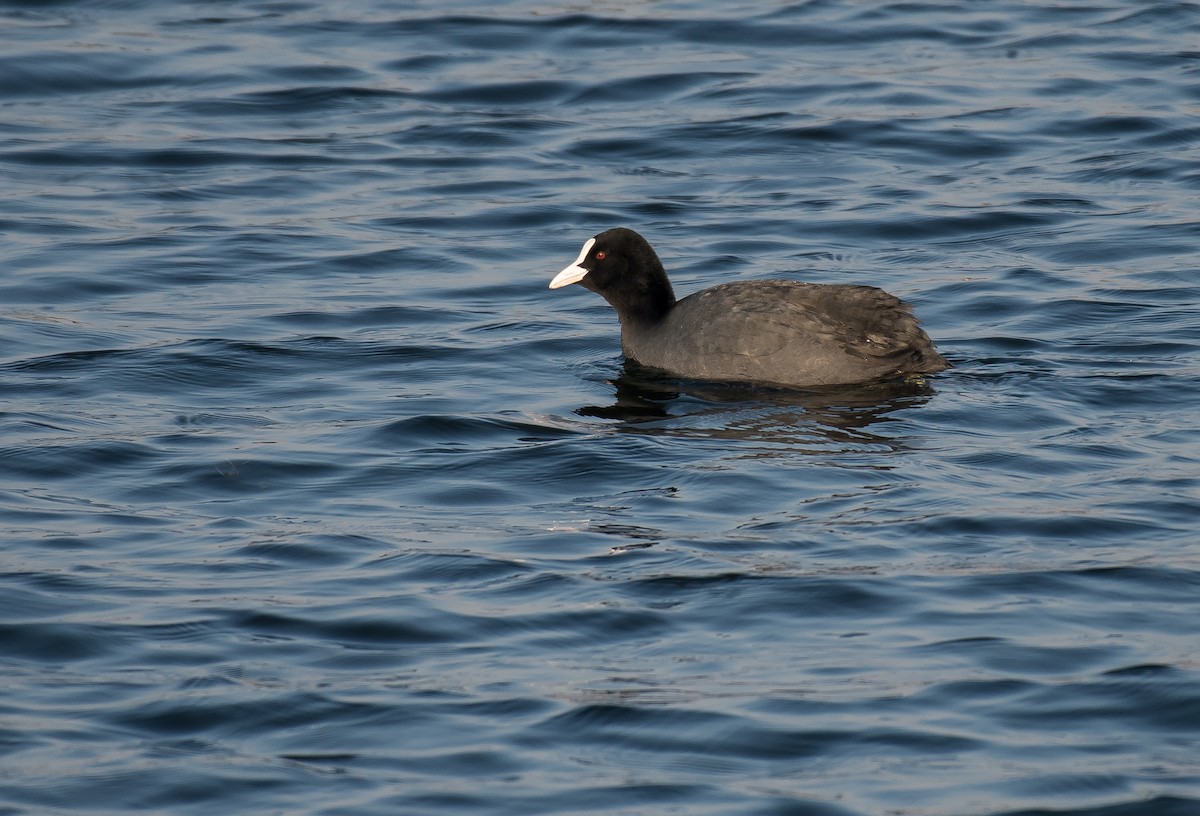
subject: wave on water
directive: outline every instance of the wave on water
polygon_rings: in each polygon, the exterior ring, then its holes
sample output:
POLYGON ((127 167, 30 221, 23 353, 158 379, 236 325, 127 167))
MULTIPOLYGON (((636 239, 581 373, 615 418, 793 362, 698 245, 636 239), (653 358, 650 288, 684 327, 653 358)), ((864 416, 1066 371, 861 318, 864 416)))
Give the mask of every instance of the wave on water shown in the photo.
POLYGON ((0 11, 0 593, 0 812, 7 814, 213 813, 686 814, 1192 816, 1200 807, 1197 767, 1200 468, 1200 291, 1195 272, 1200 17, 1192 3, 774 4, 555 2, 149 4, 7 2, 0 11), (908 301, 954 369, 918 380, 808 391, 678 380, 624 362, 613 310, 582 287, 545 288, 588 236, 620 224, 649 236, 681 296, 724 281, 769 278, 878 285, 908 301))

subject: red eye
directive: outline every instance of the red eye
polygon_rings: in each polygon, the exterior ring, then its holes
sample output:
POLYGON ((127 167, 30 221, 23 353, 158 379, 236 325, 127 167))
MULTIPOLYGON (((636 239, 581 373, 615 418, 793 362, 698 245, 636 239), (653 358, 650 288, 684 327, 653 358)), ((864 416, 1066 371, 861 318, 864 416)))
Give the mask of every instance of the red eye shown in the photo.
POLYGON ((596 253, 595 256, 596 260, 604 260, 606 256, 606 252, 602 250, 596 253))

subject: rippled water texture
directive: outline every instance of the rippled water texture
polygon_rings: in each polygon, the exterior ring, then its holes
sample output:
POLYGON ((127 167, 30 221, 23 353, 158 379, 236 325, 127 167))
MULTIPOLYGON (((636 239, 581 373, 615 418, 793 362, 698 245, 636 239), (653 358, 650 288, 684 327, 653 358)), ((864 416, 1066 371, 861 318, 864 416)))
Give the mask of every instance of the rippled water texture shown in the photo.
POLYGON ((1175 2, 797 3, 644 2, 130 2, 0 4, 0 814, 696 814, 764 816, 1193 816, 1200 813, 1200 286, 1200 7, 1175 2), (621 223, 650 237, 683 294, 723 281, 761 277, 878 284, 912 302, 954 369, 921 382, 802 394, 674 381, 623 368, 613 312, 589 291, 545 288, 591 234, 621 223))

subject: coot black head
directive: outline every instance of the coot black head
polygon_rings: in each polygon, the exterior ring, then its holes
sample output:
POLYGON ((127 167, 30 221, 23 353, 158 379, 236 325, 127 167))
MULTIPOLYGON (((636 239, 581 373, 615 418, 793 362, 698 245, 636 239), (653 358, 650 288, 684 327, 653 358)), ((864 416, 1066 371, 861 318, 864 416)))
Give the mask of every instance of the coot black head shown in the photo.
POLYGON ((555 277, 548 286, 553 289, 577 283, 605 298, 616 311, 622 323, 645 323, 660 320, 675 304, 675 296, 662 263, 649 243, 638 233, 628 228, 618 227, 603 232, 585 242, 578 258, 555 277))

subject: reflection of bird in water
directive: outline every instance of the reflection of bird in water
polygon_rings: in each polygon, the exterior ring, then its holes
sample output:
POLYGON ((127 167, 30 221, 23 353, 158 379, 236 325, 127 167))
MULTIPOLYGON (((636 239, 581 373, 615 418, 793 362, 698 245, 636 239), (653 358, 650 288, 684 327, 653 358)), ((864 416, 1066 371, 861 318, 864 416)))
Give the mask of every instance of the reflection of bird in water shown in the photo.
POLYGON ((881 444, 890 449, 903 448, 901 440, 866 431, 872 425, 890 420, 889 413, 926 404, 934 390, 920 377, 855 385, 804 389, 778 388, 748 384, 681 380, 627 361, 624 372, 615 381, 615 401, 609 405, 580 407, 576 412, 584 416, 623 420, 629 430, 644 433, 792 443, 831 443, 836 447, 860 449, 865 445, 881 444))

